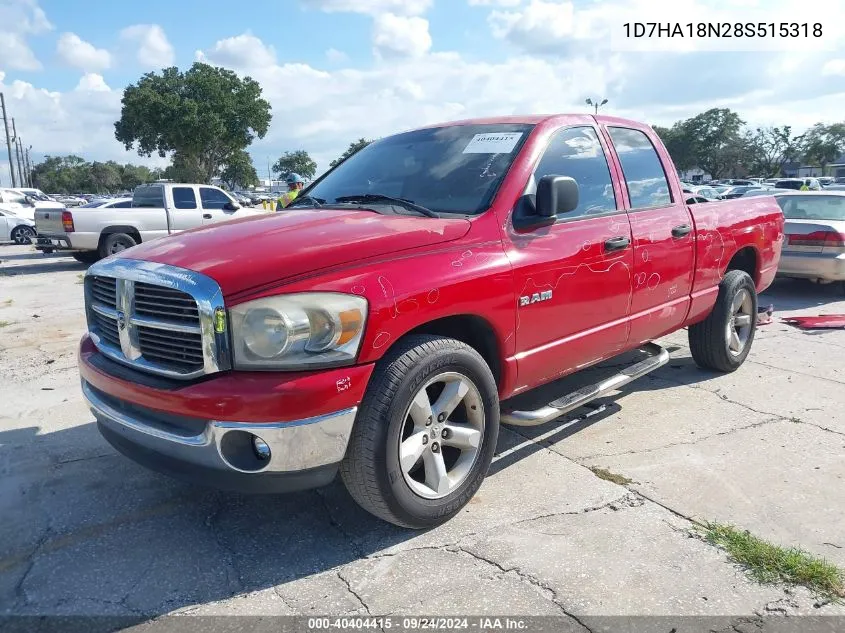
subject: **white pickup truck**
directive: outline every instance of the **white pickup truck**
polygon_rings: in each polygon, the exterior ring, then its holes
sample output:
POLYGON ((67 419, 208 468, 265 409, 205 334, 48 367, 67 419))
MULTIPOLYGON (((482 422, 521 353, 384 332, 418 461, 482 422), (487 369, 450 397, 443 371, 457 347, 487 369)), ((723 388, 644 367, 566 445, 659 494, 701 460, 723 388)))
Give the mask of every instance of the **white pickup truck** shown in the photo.
POLYGON ((56 211, 36 209, 35 218, 38 237, 35 245, 37 249, 48 253, 57 250, 69 250, 78 261, 90 263, 141 243, 176 232, 209 224, 259 214, 263 212, 244 208, 220 188, 208 185, 173 183, 156 183, 135 187, 130 208, 122 208, 108 205, 56 211))

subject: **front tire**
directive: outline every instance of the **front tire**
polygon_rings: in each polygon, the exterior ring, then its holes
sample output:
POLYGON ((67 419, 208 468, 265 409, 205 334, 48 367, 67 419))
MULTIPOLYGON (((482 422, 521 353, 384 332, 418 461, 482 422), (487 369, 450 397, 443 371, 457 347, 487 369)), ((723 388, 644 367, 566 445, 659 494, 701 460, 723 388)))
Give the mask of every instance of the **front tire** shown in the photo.
POLYGON ((720 283, 718 296, 714 308, 706 319, 689 327, 688 336, 692 356, 698 367, 724 372, 733 372, 741 366, 750 351, 756 331, 757 321, 758 299, 754 282, 746 272, 739 270, 729 270, 720 283))
POLYGON ((458 340, 428 335, 413 335, 399 342, 377 365, 358 413, 346 455, 340 467, 341 477, 352 497, 367 511, 384 520, 399 526, 418 529, 433 527, 453 517, 468 503, 485 478, 495 451, 499 428, 499 407, 497 387, 490 369, 478 352, 458 340))

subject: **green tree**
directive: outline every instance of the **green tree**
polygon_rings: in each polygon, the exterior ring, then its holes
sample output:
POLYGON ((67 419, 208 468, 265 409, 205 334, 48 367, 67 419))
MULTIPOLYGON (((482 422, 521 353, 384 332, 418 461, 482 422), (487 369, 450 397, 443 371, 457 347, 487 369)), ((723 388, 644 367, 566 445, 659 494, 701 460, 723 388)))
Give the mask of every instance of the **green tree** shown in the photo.
POLYGON ((800 152, 805 163, 812 165, 819 165, 824 172, 826 165, 832 162, 839 156, 845 152, 845 122, 829 125, 825 125, 821 123, 817 123, 805 132, 798 141, 800 152))
POLYGON ((311 179, 315 175, 317 168, 317 164, 305 150, 298 150, 291 152, 285 152, 276 162, 272 168, 273 172, 283 177, 291 173, 296 173, 306 179, 311 179))
POLYGON ((80 192, 87 177, 89 165, 82 157, 72 155, 62 157, 46 156, 44 161, 33 166, 33 179, 36 187, 51 193, 69 193, 80 192))
POLYGON ((159 177, 159 171, 154 172, 145 166, 133 165, 128 163, 120 167, 120 190, 125 191, 132 191, 136 186, 153 181, 159 177))
POLYGON ((250 155, 245 150, 239 150, 232 155, 227 160, 224 168, 221 172, 221 179, 230 189, 234 190, 237 186, 246 187, 250 187, 258 184, 258 177, 250 155))
POLYGON ((339 158, 330 162, 330 168, 333 168, 371 143, 373 141, 361 138, 356 141, 352 142, 349 146, 339 158))
POLYGON ((208 184, 213 176, 209 176, 204 170, 203 166, 197 158, 193 155, 186 155, 179 152, 175 152, 172 157, 170 165, 163 170, 162 177, 175 182, 190 183, 203 183, 208 184))
POLYGON ((108 193, 119 190, 121 183, 121 177, 120 166, 113 161, 105 162, 94 162, 88 165, 87 174, 83 182, 82 190, 93 193, 108 193))
POLYGON ((737 165, 736 161, 743 155, 741 132, 744 122, 738 114, 726 108, 713 108, 681 123, 681 127, 689 144, 691 156, 697 166, 717 179, 735 172, 737 165))
POLYGON ((138 82, 127 87, 123 93, 121 117, 115 124, 115 136, 128 150, 136 146, 140 155, 149 156, 156 151, 162 157, 174 152, 174 169, 188 171, 198 182, 208 182, 219 173, 226 160, 236 151, 246 149, 255 138, 263 138, 267 132, 271 118, 269 102, 261 97, 261 86, 249 77, 241 78, 232 71, 197 62, 184 73, 173 67, 145 74, 138 82))
POLYGON ((780 127, 772 127, 758 128, 753 132, 746 132, 745 138, 748 146, 748 152, 751 158, 750 171, 757 175, 765 177, 779 176, 784 163, 795 157, 797 150, 797 138, 793 136, 791 127, 787 125, 780 127))

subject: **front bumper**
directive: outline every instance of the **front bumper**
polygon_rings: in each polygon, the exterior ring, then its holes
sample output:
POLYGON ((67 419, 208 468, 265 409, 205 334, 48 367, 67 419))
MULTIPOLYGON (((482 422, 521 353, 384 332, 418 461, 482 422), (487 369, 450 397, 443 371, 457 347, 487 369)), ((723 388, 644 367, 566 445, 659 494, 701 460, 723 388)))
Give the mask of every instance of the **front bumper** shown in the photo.
POLYGON ((201 381, 175 386, 160 379, 143 377, 105 359, 86 335, 80 344, 79 363, 83 394, 96 418, 101 434, 120 452, 148 468, 195 483, 233 491, 278 493, 321 486, 331 482, 345 453, 358 408, 372 369, 372 365, 298 374, 224 372, 201 381), (252 445, 257 436, 269 449, 269 459, 261 459, 252 445))
POLYGON ((845 281, 845 254, 825 253, 790 252, 792 253, 782 253, 777 273, 778 277, 786 277, 812 279, 820 279, 826 281, 845 281))

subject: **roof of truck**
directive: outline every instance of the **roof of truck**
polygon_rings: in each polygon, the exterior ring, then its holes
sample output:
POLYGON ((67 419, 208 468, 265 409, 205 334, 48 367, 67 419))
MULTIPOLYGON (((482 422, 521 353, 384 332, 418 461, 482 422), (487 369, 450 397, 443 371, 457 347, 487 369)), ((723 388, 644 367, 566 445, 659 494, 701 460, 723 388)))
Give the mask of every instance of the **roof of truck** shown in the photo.
POLYGON ((536 125, 551 119, 566 117, 588 117, 601 123, 616 124, 624 124, 642 127, 643 123, 621 118, 602 115, 597 116, 587 113, 558 113, 554 114, 510 115, 481 118, 475 118, 436 123, 424 126, 418 129, 464 125, 512 124, 525 124, 536 125))

